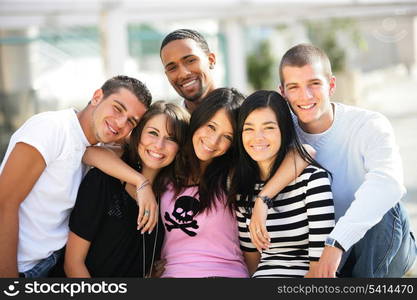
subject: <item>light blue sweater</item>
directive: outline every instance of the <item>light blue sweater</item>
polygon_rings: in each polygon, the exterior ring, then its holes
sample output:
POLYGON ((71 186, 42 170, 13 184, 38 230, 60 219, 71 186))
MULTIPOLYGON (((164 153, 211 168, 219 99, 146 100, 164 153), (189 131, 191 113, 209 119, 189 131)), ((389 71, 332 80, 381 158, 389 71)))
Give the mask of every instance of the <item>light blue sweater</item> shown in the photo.
POLYGON ((338 103, 333 103, 335 110, 334 120, 331 127, 323 133, 317 134, 309 134, 303 131, 295 120, 296 129, 301 141, 314 147, 317 152, 316 159, 322 166, 332 173, 332 190, 334 198, 336 225, 330 236, 335 239, 347 250, 364 236, 367 231, 381 220, 384 214, 398 202, 405 195, 405 189, 403 185, 403 172, 401 158, 396 144, 392 127, 386 117, 379 113, 338 103))

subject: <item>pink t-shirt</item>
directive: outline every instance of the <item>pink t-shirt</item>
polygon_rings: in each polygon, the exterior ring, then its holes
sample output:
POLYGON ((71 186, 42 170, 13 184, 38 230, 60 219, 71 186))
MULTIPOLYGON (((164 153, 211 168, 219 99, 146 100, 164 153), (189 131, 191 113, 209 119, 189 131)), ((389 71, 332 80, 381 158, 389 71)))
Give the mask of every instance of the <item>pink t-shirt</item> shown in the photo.
POLYGON ((166 259, 165 271, 162 277, 248 277, 248 273, 239 244, 237 223, 235 213, 231 213, 229 209, 224 206, 224 200, 217 199, 217 207, 196 216, 199 203, 198 186, 190 186, 174 199, 175 194, 171 186, 162 197, 160 202, 161 214, 165 230, 165 238, 162 249, 162 258, 166 259))

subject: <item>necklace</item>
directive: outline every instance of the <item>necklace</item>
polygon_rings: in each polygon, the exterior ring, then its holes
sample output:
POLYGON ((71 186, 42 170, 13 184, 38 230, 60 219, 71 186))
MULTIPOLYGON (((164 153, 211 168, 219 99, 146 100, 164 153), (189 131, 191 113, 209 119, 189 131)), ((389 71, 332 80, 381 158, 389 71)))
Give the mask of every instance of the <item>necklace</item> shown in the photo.
MULTIPOLYGON (((159 219, 156 225, 155 236, 153 248, 150 270, 148 276, 145 276, 146 272, 146 242, 145 233, 142 234, 142 261, 143 265, 142 272, 142 278, 150 277, 152 273, 156 249, 157 240, 158 236, 159 228, 159 219)), ((126 188, 127 184, 126 182, 123 182, 123 186, 125 189, 126 193, 122 194, 124 195, 128 195, 129 196, 136 202, 135 198, 131 196, 129 192, 126 188)), ((159 199, 157 199, 158 208, 159 206, 159 199)), ((140 257, 140 252, 139 255, 140 257)))
MULTIPOLYGON (((146 248, 145 243, 146 239, 145 236, 146 232, 142 234, 143 247, 142 252, 142 259, 143 267, 142 274, 142 278, 150 278, 152 273, 155 255, 156 249, 156 245, 158 237, 159 221, 158 219, 156 226, 154 243, 153 247, 151 263, 149 272, 147 276, 145 275, 146 273, 146 248)), ((158 208, 159 206, 159 198, 158 200, 158 208)))

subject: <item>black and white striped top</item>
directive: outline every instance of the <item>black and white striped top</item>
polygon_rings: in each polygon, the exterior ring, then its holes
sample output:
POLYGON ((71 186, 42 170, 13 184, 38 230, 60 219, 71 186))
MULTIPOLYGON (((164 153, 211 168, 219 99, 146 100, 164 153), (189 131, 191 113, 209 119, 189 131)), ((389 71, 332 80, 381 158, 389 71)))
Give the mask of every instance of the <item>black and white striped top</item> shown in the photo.
MULTIPOLYGON (((259 265, 252 277, 302 277, 309 271, 309 261, 318 261, 324 246, 324 241, 334 226, 334 207, 328 174, 325 170, 310 165, 274 199, 274 207, 269 209, 266 224, 268 232, 271 238, 271 245, 269 249, 262 252, 259 265)), ((238 220, 240 244, 243 251, 251 252, 258 251, 250 240, 248 227, 250 220, 250 214, 238 196, 237 220, 238 220)), ((255 196, 261 190, 264 184, 260 183, 255 185, 255 196)), ((254 199, 251 206, 253 207, 254 199)))

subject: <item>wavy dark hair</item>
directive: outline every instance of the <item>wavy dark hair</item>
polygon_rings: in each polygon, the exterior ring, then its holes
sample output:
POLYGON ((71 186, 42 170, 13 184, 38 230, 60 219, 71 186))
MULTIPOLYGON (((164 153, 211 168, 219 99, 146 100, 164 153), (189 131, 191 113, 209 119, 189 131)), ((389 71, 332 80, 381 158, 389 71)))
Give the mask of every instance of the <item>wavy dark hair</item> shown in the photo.
MULTIPOLYGON (((191 182, 198 183, 199 189, 199 198, 200 202, 199 209, 199 213, 212 208, 216 206, 215 199, 224 197, 227 192, 227 182, 230 171, 233 166, 233 162, 236 155, 235 151, 236 147, 236 134, 238 110, 245 97, 234 88, 219 88, 214 90, 204 99, 202 103, 192 114, 184 152, 185 156, 182 160, 182 173, 181 178, 186 178, 181 185, 177 185, 175 188, 177 195, 191 182), (192 141, 193 136, 197 130, 209 122, 212 118, 220 109, 225 109, 231 123, 233 130, 233 140, 229 149, 222 155, 213 159, 211 163, 207 166, 203 174, 201 174, 200 167, 201 163, 195 153, 192 141)), ((230 210, 233 210, 233 206, 229 205, 230 210)), ((225 207, 229 203, 225 201, 225 207)))
POLYGON ((161 169, 153 182, 153 189, 156 196, 159 197, 166 191, 167 184, 170 182, 176 182, 180 179, 175 175, 180 172, 180 163, 181 151, 184 147, 190 118, 190 114, 182 107, 176 104, 163 101, 157 101, 151 105, 151 106, 142 117, 137 127, 134 128, 130 136, 129 143, 125 144, 122 156, 122 160, 134 169, 140 172, 141 170, 141 159, 138 153, 138 147, 143 130, 148 121, 158 115, 163 114, 167 116, 168 121, 167 130, 173 137, 179 148, 174 160, 171 164, 161 169))
POLYGON ((229 202, 233 202, 240 193, 240 198, 245 207, 249 208, 254 195, 255 184, 261 181, 260 176, 260 170, 257 163, 246 152, 243 145, 242 134, 245 120, 254 110, 265 108, 270 108, 274 113, 276 117, 281 134, 281 144, 274 162, 271 168, 266 182, 274 175, 281 164, 284 158, 291 149, 294 149, 304 160, 310 164, 324 169, 321 165, 312 158, 304 148, 298 138, 287 102, 280 94, 274 91, 261 90, 255 92, 246 98, 239 110, 237 135, 238 134, 237 142, 238 146, 238 157, 229 197, 229 202))

